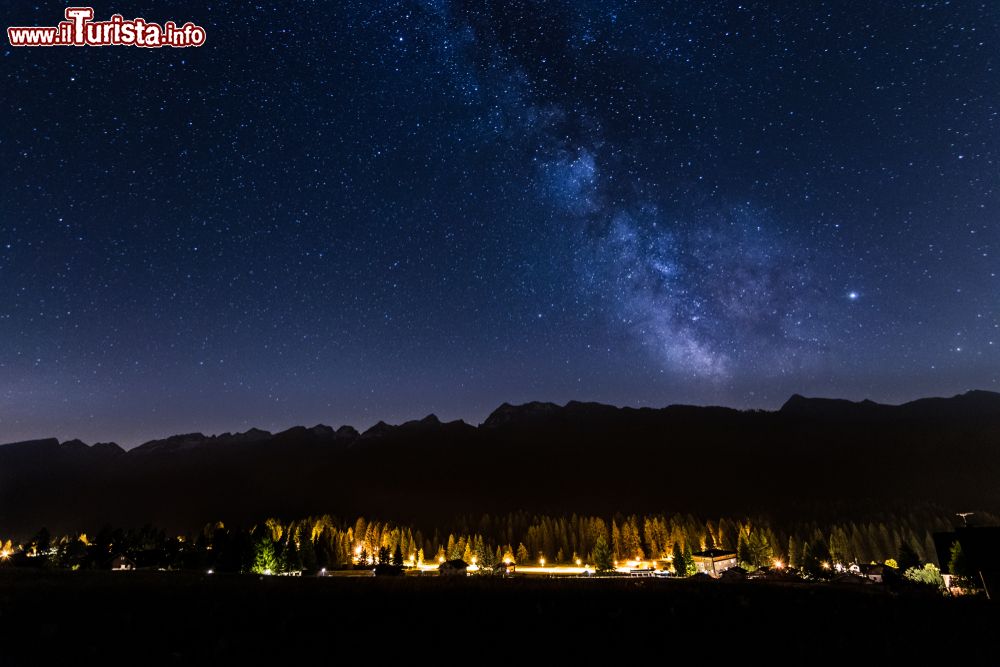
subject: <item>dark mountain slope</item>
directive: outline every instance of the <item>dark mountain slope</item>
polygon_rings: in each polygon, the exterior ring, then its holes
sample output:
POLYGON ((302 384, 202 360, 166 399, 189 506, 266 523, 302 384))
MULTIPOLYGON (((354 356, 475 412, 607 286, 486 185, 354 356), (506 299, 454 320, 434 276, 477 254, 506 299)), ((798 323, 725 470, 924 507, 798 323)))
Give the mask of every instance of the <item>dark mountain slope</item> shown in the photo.
POLYGON ((298 427, 274 435, 260 430, 210 437, 194 433, 151 442, 125 453, 115 445, 44 440, 0 446, 0 535, 25 534, 45 525, 53 531, 151 523, 173 530, 186 530, 212 520, 248 523, 270 515, 300 516, 313 513, 362 514, 428 522, 469 514, 526 509, 539 512, 690 511, 700 513, 814 513, 934 502, 949 509, 1000 509, 1000 393, 971 392, 948 399, 925 399, 897 406, 793 396, 778 412, 740 411, 717 407, 618 408, 591 403, 502 405, 477 428, 460 421, 443 423, 433 416, 396 426, 380 423, 360 435, 354 428, 298 427))

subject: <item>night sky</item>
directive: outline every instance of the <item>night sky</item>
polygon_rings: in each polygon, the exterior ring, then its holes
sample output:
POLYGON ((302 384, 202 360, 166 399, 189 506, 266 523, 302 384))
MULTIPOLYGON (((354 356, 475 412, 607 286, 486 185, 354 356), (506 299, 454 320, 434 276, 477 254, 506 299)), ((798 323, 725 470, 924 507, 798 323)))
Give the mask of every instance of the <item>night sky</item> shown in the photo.
MULTIPOLYGON (((361 428, 435 414, 477 423, 501 402, 594 400, 621 405, 704 403, 773 408, 794 393, 892 401, 997 387, 1000 374, 1000 194, 1000 33, 1000 4, 993 2, 589 2, 372 2, 142 2, 95 5, 96 16, 198 23, 208 30, 202 49, 11 48, 4 37, 0 54, 0 442, 46 436, 117 441, 126 446, 174 433, 350 423, 361 428)), ((4 2, 3 25, 56 25, 66 4, 4 2)))

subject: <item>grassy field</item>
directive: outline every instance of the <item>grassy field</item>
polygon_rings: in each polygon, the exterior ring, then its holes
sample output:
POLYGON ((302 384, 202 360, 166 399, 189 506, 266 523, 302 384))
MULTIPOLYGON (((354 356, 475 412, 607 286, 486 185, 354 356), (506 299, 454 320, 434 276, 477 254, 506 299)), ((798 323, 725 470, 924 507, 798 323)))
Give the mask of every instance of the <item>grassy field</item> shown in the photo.
POLYGON ((417 578, 291 578, 156 572, 43 572, 0 570, 0 665, 39 664, 62 653, 89 665, 107 657, 111 664, 156 664, 245 659, 251 664, 266 658, 325 657, 328 663, 358 662, 381 664, 388 659, 402 659, 415 664, 499 659, 589 664, 599 661, 661 662, 689 655, 708 664, 735 661, 743 655, 802 664, 849 660, 855 662, 914 660, 921 665, 935 653, 973 659, 975 664, 997 664, 996 629, 1000 627, 1000 607, 983 599, 947 599, 934 595, 892 595, 877 587, 841 588, 827 585, 701 582, 680 580, 417 578))

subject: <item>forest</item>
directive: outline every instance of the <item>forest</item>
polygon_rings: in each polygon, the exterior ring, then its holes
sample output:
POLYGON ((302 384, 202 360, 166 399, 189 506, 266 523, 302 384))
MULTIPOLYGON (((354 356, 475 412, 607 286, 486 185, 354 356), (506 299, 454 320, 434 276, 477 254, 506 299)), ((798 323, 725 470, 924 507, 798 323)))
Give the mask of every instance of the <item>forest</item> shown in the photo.
MULTIPOLYGON (((690 514, 589 516, 577 515, 540 515, 523 512, 463 518, 446 527, 429 529, 401 523, 359 517, 350 522, 326 515, 287 520, 271 518, 245 528, 214 522, 191 534, 169 536, 163 530, 148 526, 138 529, 104 528, 92 535, 81 533, 53 536, 45 528, 20 545, 9 539, 2 542, 5 560, 64 568, 107 568, 112 557, 126 555, 139 567, 234 572, 307 572, 384 564, 413 565, 457 558, 487 568, 504 560, 529 565, 545 560, 549 564, 593 563, 602 559, 601 549, 616 561, 661 560, 689 564, 691 554, 711 547, 735 551, 742 566, 752 570, 779 562, 808 573, 837 564, 869 563, 898 558, 900 567, 938 562, 931 533, 953 529, 955 517, 930 507, 840 523, 786 523, 762 517, 702 519, 690 514)), ((979 521, 998 524, 1000 517, 983 514, 979 521)))

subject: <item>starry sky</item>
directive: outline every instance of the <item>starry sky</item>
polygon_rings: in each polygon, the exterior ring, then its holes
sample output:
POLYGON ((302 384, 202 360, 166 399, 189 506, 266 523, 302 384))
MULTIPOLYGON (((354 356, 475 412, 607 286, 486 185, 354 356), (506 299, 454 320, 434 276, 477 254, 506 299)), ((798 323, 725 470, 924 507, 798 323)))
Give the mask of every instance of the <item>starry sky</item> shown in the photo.
MULTIPOLYGON (((0 48, 0 441, 51 436, 133 444, 174 433, 350 423, 360 428, 435 414, 477 423, 501 402, 589 400, 652 407, 677 402, 776 408, 792 393, 894 401, 999 387, 998 164, 1000 157, 1000 5, 995 2, 882 2, 574 1, 113 2, 94 12, 202 24, 209 37, 200 49, 0 48)), ((4 2, 4 25, 56 25, 63 3, 4 2)))

